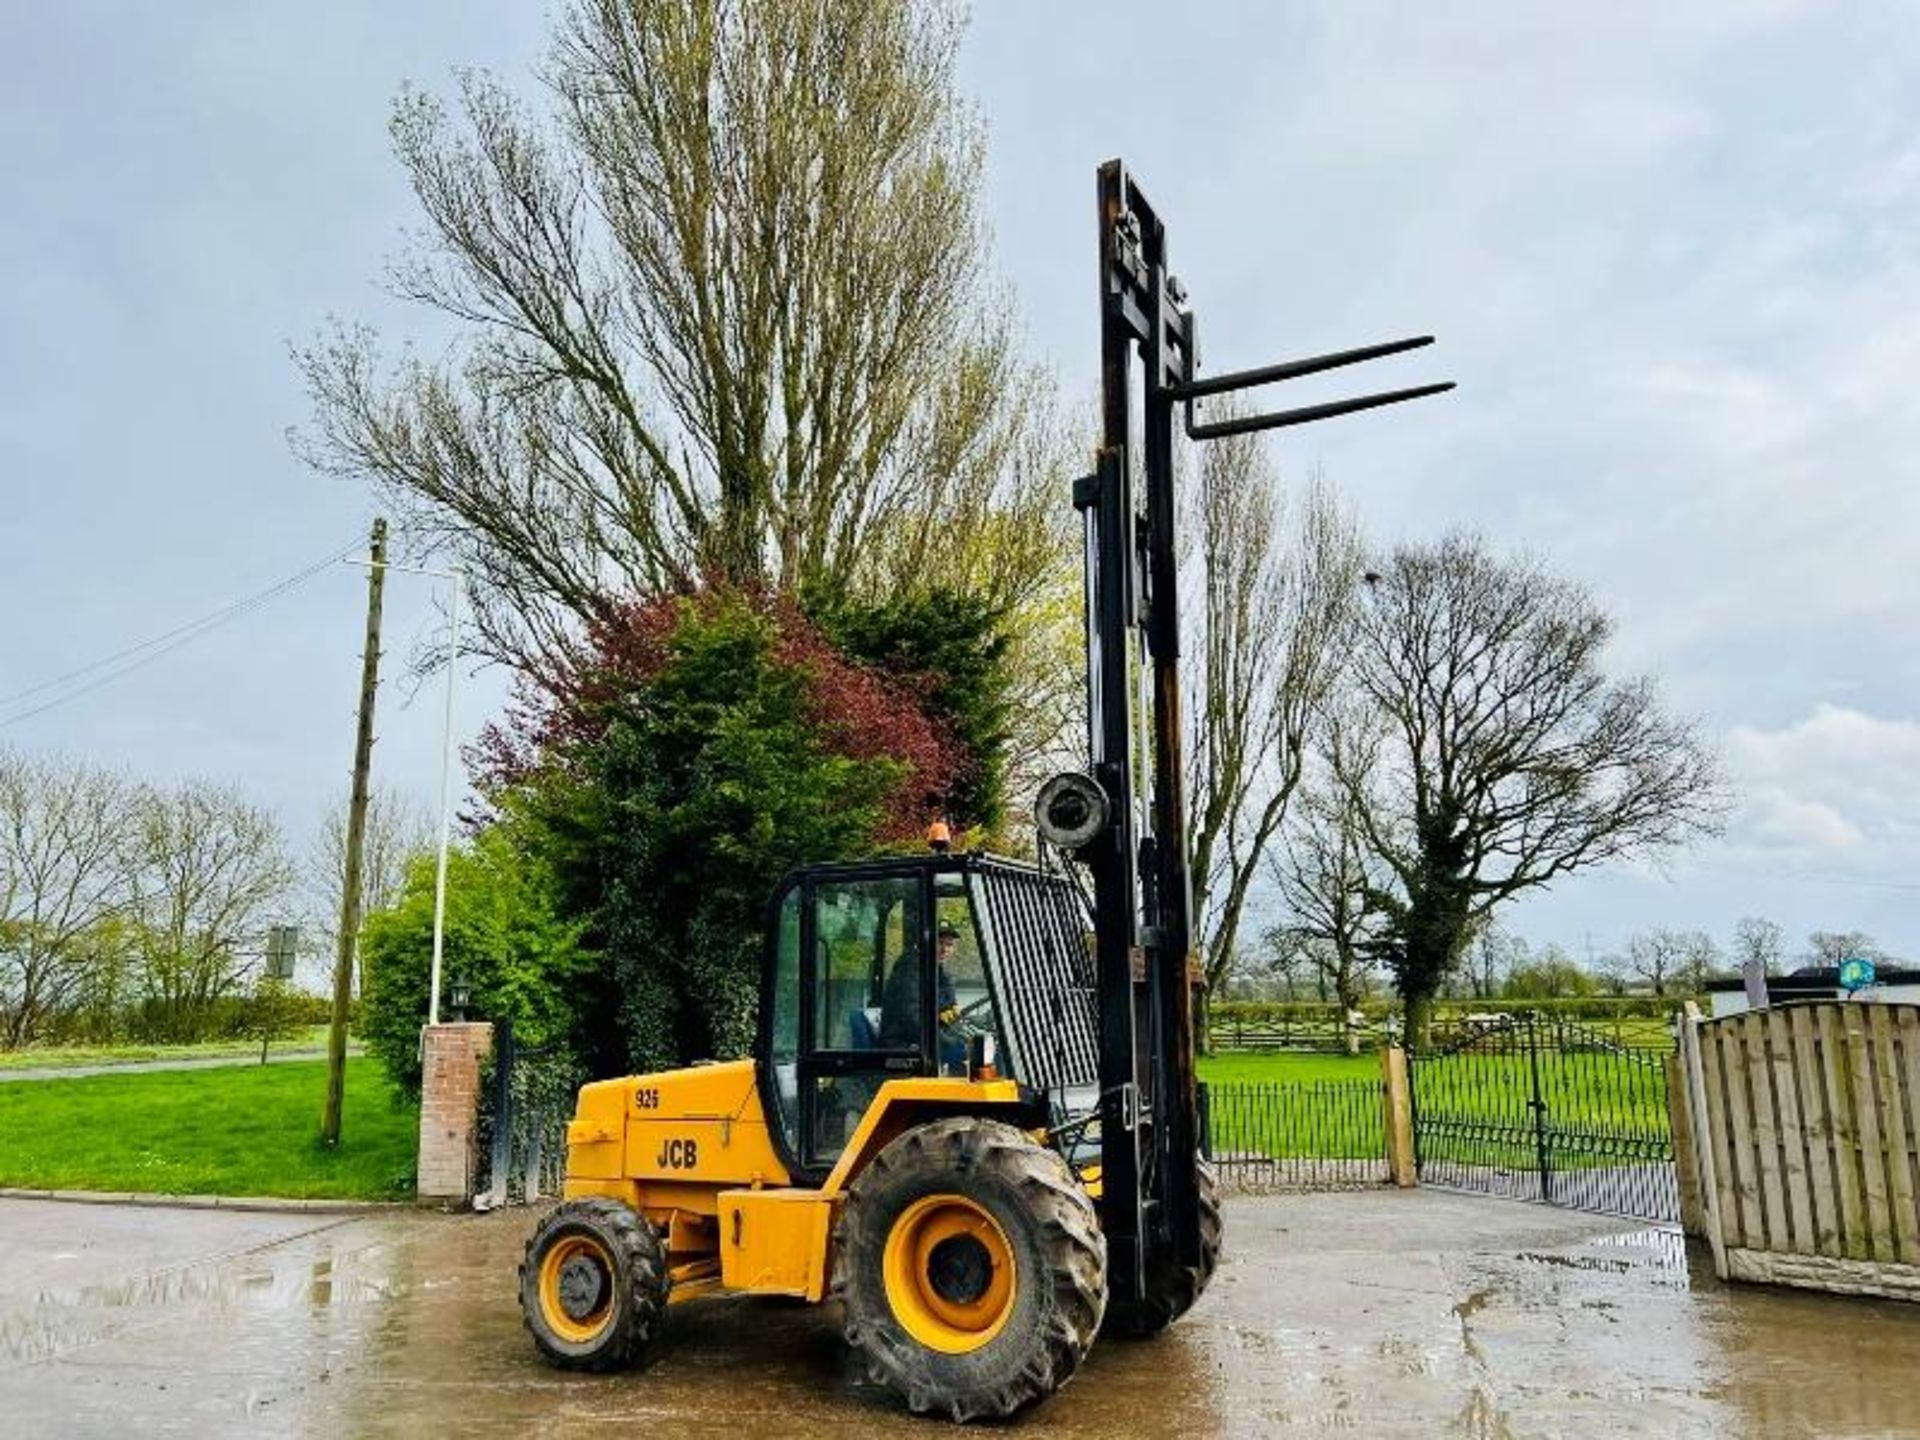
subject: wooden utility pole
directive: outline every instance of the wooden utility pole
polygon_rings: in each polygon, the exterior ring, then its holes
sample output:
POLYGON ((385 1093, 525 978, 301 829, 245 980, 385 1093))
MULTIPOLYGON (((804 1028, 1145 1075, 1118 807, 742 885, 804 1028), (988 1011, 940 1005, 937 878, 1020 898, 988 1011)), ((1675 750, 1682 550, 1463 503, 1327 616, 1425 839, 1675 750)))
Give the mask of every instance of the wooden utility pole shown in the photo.
POLYGON ((368 602, 352 786, 345 847, 343 887, 328 1052, 328 1078, 322 1141, 331 1148, 339 1144, 343 1104, 347 1025, 355 950, 360 921, 363 849, 368 803, 375 702, 377 690, 383 590, 386 571, 386 521, 377 518, 372 526, 368 584, 368 602))

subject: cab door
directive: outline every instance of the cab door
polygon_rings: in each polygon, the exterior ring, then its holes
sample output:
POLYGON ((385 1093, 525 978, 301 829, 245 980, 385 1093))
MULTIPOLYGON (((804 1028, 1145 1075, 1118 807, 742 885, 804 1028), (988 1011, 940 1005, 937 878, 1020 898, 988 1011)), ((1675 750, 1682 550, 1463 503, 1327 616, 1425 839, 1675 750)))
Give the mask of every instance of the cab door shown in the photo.
POLYGON ((922 1000, 932 985, 931 906, 925 867, 905 867, 844 874, 824 871, 805 879, 800 929, 797 1083, 793 1148, 803 1170, 822 1174, 831 1169, 885 1079, 929 1073, 931 1010, 922 1000))

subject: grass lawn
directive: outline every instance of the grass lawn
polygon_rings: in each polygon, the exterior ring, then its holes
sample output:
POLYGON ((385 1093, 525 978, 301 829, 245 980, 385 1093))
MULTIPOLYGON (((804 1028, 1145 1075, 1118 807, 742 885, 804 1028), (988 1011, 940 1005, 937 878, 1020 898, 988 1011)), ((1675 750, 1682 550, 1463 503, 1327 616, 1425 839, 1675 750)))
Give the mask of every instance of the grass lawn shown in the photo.
POLYGON ((1373 1158, 1385 1154, 1384 1121, 1380 1092, 1381 1064, 1378 1054, 1346 1055, 1309 1053, 1220 1053, 1197 1058, 1198 1077, 1209 1085, 1211 1141, 1215 1154, 1260 1154, 1275 1158, 1373 1158))
MULTIPOLYGON (((0 1070, 53 1068, 159 1060, 217 1058, 240 1056, 259 1057, 259 1041, 242 1039, 212 1041, 180 1045, 140 1044, 32 1047, 0 1052, 0 1070)), ((303 1028, 298 1034, 272 1044, 270 1053, 325 1047, 327 1036, 326 1025, 303 1028)))
POLYGON ((417 1105, 399 1105, 376 1061, 348 1060, 342 1146, 336 1153, 322 1149, 317 1138, 325 1097, 324 1061, 19 1082, 0 1085, 0 1186, 242 1196, 366 1199, 405 1198, 412 1193, 418 1130, 417 1105))
POLYGON ((1277 1053, 1218 1053, 1197 1058, 1198 1078, 1211 1084, 1291 1084, 1335 1080, 1379 1080, 1381 1073, 1381 1061, 1376 1053, 1349 1056, 1334 1054, 1281 1052, 1277 1053))

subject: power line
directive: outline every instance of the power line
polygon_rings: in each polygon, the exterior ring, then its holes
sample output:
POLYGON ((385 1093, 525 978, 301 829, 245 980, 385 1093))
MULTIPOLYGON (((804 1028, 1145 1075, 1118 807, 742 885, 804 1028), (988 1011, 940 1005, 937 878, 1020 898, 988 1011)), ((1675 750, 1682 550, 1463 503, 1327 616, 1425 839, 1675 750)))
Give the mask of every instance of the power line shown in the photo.
POLYGON ((359 547, 358 539, 270 586, 148 640, 126 648, 59 676, 0 698, 0 709, 106 669, 106 673, 0 721, 0 728, 15 725, 81 697, 137 671, 230 622, 236 620, 327 570, 359 547))
POLYGON ((231 614, 280 592, 341 559, 359 544, 355 541, 311 567, 256 594, 236 601, 155 637, 98 659, 86 665, 8 695, 0 696, 0 708, 61 685, 121 660, 133 656, 185 634, 221 621, 231 614))
POLYGON ((1920 882, 1908 882, 1834 873, 1785 870, 1746 866, 1724 862, 1696 861, 1689 862, 1691 868, 1730 878, 1783 881, 1793 883, 1836 886, 1851 886, 1900 892, 1920 892, 1920 882))
POLYGON ((1859 876, 1803 872, 1745 871, 1757 877, 1803 883, 1864 887, 1892 891, 1909 892, 1920 891, 1920 883, 1883 880, 1859 876))

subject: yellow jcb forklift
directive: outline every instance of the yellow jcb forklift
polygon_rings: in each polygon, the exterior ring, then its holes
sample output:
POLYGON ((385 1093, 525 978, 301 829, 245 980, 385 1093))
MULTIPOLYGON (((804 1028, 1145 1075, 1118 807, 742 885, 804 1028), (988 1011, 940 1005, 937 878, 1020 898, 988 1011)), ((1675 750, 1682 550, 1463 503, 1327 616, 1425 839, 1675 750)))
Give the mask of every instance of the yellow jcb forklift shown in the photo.
POLYGON ((1194 440, 1305 422, 1448 389, 1437 385, 1210 423, 1195 418, 1196 400, 1415 348, 1420 339, 1198 379, 1195 319, 1166 268, 1165 226, 1117 160, 1098 171, 1104 428, 1097 469, 1073 489, 1085 522, 1090 766, 1046 784, 1036 802, 1039 863, 952 852, 807 867, 779 881, 769 904, 758 1038, 752 1058, 587 1084, 569 1126, 565 1201, 537 1224, 520 1271, 520 1305, 539 1350, 559 1367, 610 1371, 631 1365, 658 1333, 666 1307, 722 1291, 840 1301, 847 1343, 912 1410, 964 1419, 1009 1416, 1067 1383, 1100 1332, 1150 1336, 1188 1309, 1204 1290, 1221 1250, 1221 1222, 1210 1170, 1200 1156, 1190 1017, 1194 981, 1181 739, 1172 440, 1176 404, 1194 440), (1135 352, 1144 366, 1143 452, 1137 475, 1128 453, 1135 352))

